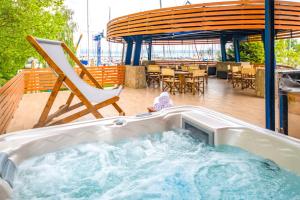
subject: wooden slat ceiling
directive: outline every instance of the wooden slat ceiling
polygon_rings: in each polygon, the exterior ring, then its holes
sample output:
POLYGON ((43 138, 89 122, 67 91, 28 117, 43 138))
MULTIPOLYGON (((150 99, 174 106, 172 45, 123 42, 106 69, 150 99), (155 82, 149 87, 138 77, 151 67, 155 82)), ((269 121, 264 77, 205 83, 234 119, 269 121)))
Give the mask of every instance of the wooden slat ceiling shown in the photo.
MULTIPOLYGON (((219 38, 221 34, 231 38, 235 35, 244 36, 245 40, 256 41, 261 39, 261 34, 264 29, 264 0, 241 0, 239 1, 224 1, 218 2, 197 4, 182 6, 159 9, 141 12, 128 15, 116 18, 110 21, 107 26, 107 40, 114 42, 122 42, 124 37, 131 37, 141 35, 146 42, 152 38, 153 44, 173 44, 196 43, 200 44, 211 43, 218 43, 217 39, 219 38)), ((275 27, 278 39, 300 37, 300 2, 277 0, 275 3, 275 27)))

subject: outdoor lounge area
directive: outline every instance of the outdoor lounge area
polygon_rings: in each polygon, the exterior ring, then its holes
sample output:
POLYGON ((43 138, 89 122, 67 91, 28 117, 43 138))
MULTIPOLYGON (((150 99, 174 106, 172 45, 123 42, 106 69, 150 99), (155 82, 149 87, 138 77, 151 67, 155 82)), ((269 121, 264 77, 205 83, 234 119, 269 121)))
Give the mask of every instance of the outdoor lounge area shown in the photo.
MULTIPOLYGON (((242 91, 240 88, 234 88, 225 80, 213 78, 209 78, 209 84, 205 88, 205 95, 194 95, 191 93, 171 95, 171 98, 174 102, 175 105, 188 105, 203 106, 219 112, 221 112, 264 128, 264 99, 256 96, 254 90, 247 89, 242 91)), ((37 122, 44 106, 50 93, 45 91, 44 93, 30 93, 24 95, 15 114, 13 119, 7 128, 7 132, 29 129, 33 127, 37 122), (31 115, 27 115, 29 111, 31 115)), ((148 112, 146 108, 153 104, 154 98, 158 96, 161 92, 161 88, 151 88, 139 89, 125 88, 121 94, 119 103, 121 108, 122 106, 126 114, 130 116, 148 112)), ((298 112, 298 114, 293 113, 289 113, 290 124, 289 125, 291 136, 300 138, 298 126, 298 121, 300 118, 299 111, 299 102, 291 106, 292 110, 298 112)), ((54 105, 54 111, 60 105, 68 98, 69 93, 68 91, 60 93, 54 105)), ((107 107, 101 110, 101 113, 106 117, 116 116, 117 112, 111 107, 107 107)), ((91 114, 79 119, 80 121, 94 118, 91 114)))
MULTIPOLYGON (((229 83, 225 80, 213 78, 209 78, 209 83, 205 88, 205 95, 193 95, 190 93, 173 95, 171 97, 175 105, 188 105, 203 106, 229 115, 264 128, 264 99, 256 96, 253 90, 242 90, 238 88, 233 89, 229 83), (242 106, 235 106, 237 105, 244 105, 242 106)), ((33 93, 24 95, 16 112, 13 119, 8 127, 7 132, 28 129, 32 128, 37 121, 50 93, 45 92, 43 93, 33 93), (29 117, 27 114, 28 112, 32 113, 29 117)), ((154 98, 160 94, 161 90, 157 88, 135 89, 129 88, 125 88, 120 97, 120 105, 129 116, 147 112, 147 107, 152 105, 154 98)), ((297 123, 300 118, 300 114, 289 113, 290 117, 290 130, 291 136, 300 137, 297 133, 299 133, 299 127, 297 123)), ((109 117, 117 115, 117 112, 113 110, 113 107, 108 107, 101 110, 101 111, 105 117, 109 117)), ((54 109, 67 99, 69 92, 66 91, 59 95, 57 101, 54 106, 54 109)), ((89 115, 78 120, 93 119, 93 116, 89 115)))
POLYGON ((0 200, 62 199, 83 200, 132 200, 137 199, 158 200, 235 200, 240 199, 267 200, 300 199, 300 2, 281 0, 253 0, 215 1, 186 0, 182 3, 176 0, 168 1, 159 0, 159 7, 155 1, 123 0, 100 1, 96 0, 49 0, 45 2, 28 0, 20 1, 5 2, 0 7, 0 50, 0 87, 0 200))

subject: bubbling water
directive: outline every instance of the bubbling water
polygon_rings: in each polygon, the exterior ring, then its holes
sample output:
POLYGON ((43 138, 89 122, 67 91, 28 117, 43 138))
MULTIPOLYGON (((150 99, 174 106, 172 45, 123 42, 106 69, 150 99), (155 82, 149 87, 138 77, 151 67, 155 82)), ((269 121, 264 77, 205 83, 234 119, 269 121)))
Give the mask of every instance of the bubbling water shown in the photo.
POLYGON ((236 147, 228 146, 209 147, 191 137, 187 131, 181 130, 176 130, 157 134, 146 135, 140 138, 131 138, 114 144, 98 143, 81 144, 75 147, 47 154, 27 160, 19 166, 14 184, 13 199, 17 200, 46 199, 72 199, 85 200, 108 199, 168 199, 177 200, 216 199, 300 199, 300 177, 280 168, 273 162, 256 156, 236 147))

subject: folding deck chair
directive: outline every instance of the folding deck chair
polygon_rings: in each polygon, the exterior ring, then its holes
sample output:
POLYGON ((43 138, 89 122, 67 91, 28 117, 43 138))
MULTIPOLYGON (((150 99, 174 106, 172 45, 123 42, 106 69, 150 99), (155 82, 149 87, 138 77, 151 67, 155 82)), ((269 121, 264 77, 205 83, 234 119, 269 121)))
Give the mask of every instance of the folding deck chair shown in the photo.
POLYGON ((122 89, 122 85, 117 88, 109 90, 104 90, 100 84, 95 79, 67 46, 66 44, 60 41, 55 41, 36 38, 32 36, 28 36, 27 39, 37 51, 46 61, 50 67, 58 77, 51 93, 40 117, 38 123, 33 127, 42 127, 44 126, 61 124, 70 122, 90 113, 94 115, 95 118, 100 118, 104 117, 98 112, 98 109, 111 105, 118 111, 120 115, 125 115, 122 109, 116 103, 119 99, 119 95, 122 89), (59 107, 57 111, 50 115, 49 115, 51 108, 60 89, 63 84, 70 89, 71 93, 66 103, 59 107), (64 114, 71 111, 85 105, 86 108, 56 121, 52 120, 64 114), (74 71, 65 53, 80 67, 81 71, 79 75, 74 71), (86 75, 91 80, 96 87, 91 86, 82 79, 86 75), (74 96, 77 96, 81 102, 73 105, 71 105, 74 96))

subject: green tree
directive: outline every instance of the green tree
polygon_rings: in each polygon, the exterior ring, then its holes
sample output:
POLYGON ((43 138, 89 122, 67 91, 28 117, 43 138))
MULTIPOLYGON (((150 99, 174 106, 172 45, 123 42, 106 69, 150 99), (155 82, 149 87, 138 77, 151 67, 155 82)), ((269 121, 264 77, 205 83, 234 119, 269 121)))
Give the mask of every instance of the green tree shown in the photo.
MULTIPOLYGON (((278 64, 290 66, 295 68, 300 66, 300 43, 295 39, 285 39, 283 40, 276 40, 275 43, 275 49, 276 63, 278 64)), ((247 62, 258 63, 264 63, 264 52, 263 43, 261 42, 242 42, 240 45, 240 53, 241 61, 247 62)), ((229 60, 233 61, 234 59, 234 49, 232 45, 227 49, 227 55, 229 60)))
POLYGON ((275 50, 276 56, 276 60, 277 64, 288 65, 286 66, 296 67, 300 65, 300 44, 298 44, 298 41, 294 39, 286 39, 284 40, 277 40, 275 44, 276 48, 276 52, 275 50))
POLYGON ((244 42, 246 43, 241 43, 240 47, 241 53, 240 52, 241 59, 242 61, 254 63, 263 63, 264 61, 264 50, 263 43, 261 42, 244 42))
MULTIPOLYGON (((263 63, 264 61, 264 52, 263 43, 261 42, 241 42, 240 45, 240 60, 243 62, 259 63, 263 63)), ((229 60, 233 61, 234 59, 234 49, 232 45, 227 49, 227 53, 229 60)))
POLYGON ((64 6, 64 0, 3 0, 0 4, 0 84, 8 80, 16 74, 18 70, 22 68, 29 57, 39 57, 39 56, 26 40, 26 35, 33 35, 37 37, 62 40, 66 42, 69 46, 73 47, 73 32, 75 28, 75 25, 72 19, 72 12, 64 6))

